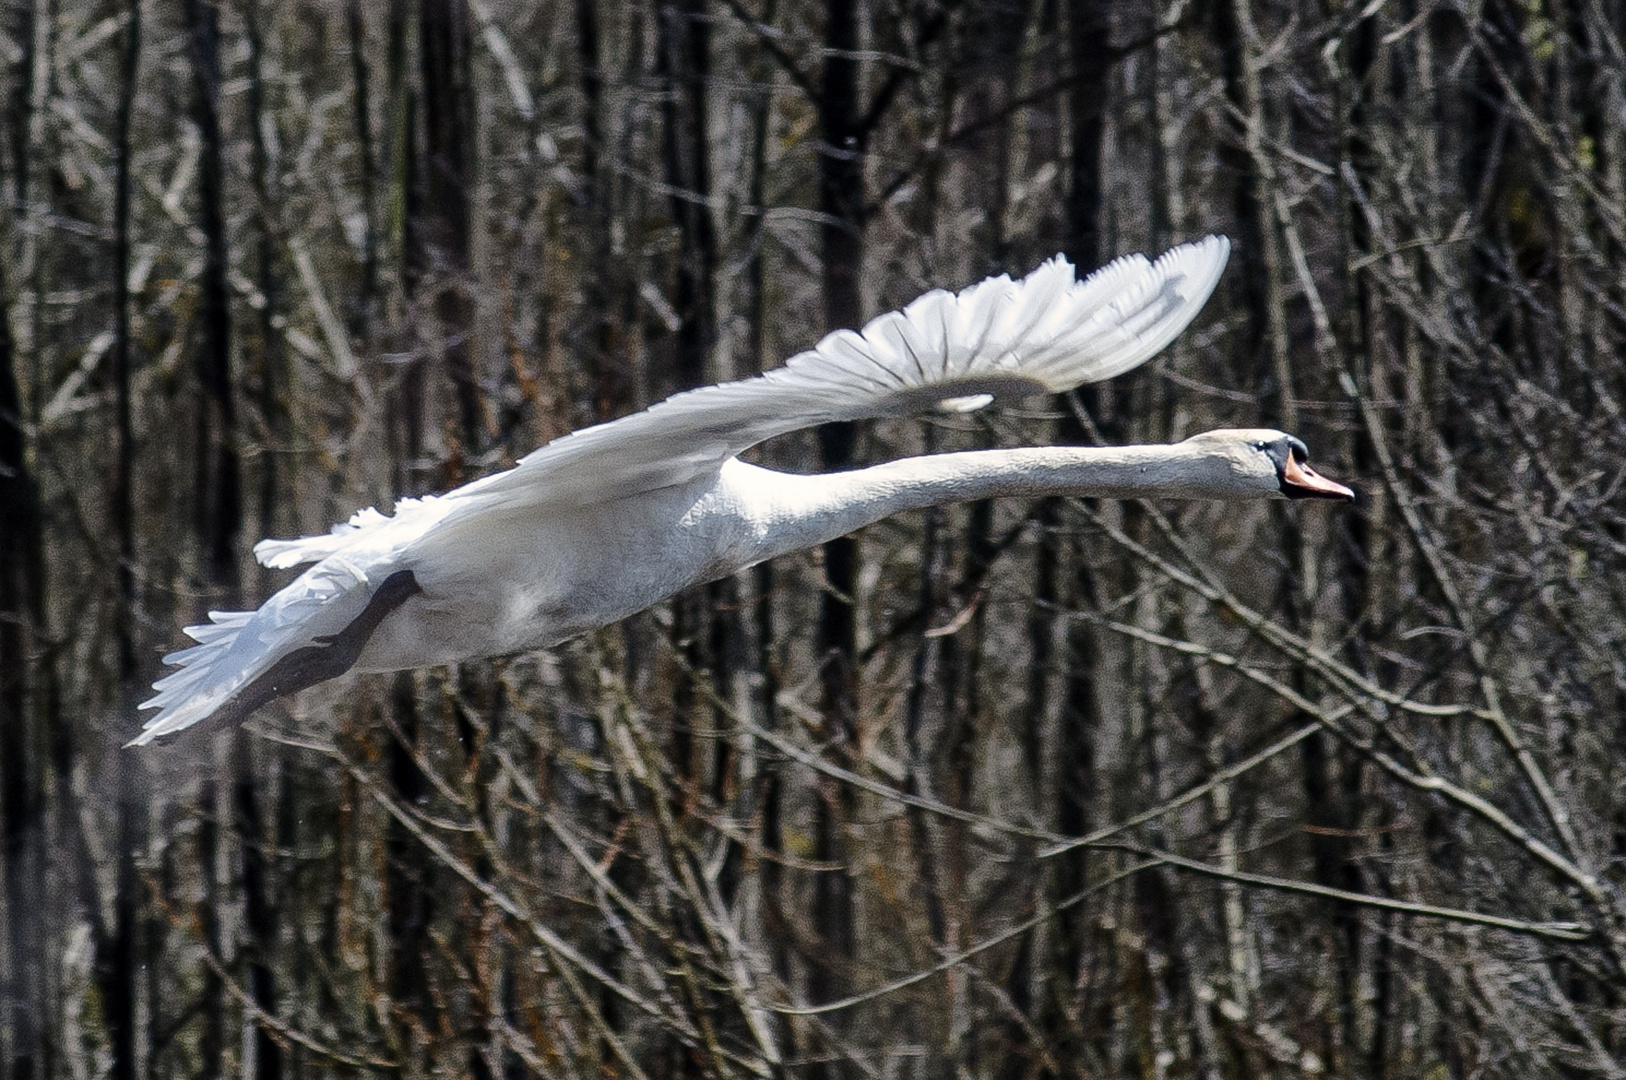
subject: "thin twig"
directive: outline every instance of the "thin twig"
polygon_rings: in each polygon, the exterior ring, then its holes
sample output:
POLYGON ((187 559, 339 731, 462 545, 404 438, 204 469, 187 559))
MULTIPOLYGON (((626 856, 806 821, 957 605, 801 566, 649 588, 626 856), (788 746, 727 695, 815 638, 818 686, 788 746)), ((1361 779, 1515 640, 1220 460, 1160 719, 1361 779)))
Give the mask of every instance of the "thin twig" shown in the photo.
POLYGON ((1140 872, 1164 864, 1164 859, 1154 858, 1114 874, 1081 890, 1073 895, 1013 926, 960 952, 951 955, 934 965, 870 990, 835 1001, 812 1006, 775 1006, 774 1011, 783 1015, 810 1016, 832 1013, 866 1003, 907 988, 960 965, 980 954, 1023 934, 1058 914, 1078 904, 1088 897, 1140 872))
POLYGON ((1209 877, 1280 891, 1320 896, 1360 905, 1467 924, 1493 927, 1514 933, 1567 941, 1587 941, 1595 935, 1582 924, 1573 922, 1534 922, 1359 893, 1302 881, 1227 869, 1136 844, 1116 842, 1096 845, 1100 848, 1124 851, 1209 877))

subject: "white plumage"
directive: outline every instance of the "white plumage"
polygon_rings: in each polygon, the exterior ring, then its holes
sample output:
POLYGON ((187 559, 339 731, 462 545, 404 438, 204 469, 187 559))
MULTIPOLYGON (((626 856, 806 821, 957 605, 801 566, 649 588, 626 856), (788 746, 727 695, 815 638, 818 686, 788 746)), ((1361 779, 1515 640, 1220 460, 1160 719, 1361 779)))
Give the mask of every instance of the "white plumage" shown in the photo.
POLYGON ((1213 290, 1229 251, 1224 238, 1212 237, 1149 261, 1138 254, 1120 259, 1078 283, 1064 258, 1052 258, 1019 282, 996 276, 956 294, 936 290, 856 331, 840 330, 767 375, 683 393, 636 414, 556 439, 507 470, 436 497, 400 500, 392 516, 365 509, 323 536, 261 541, 254 553, 269 568, 316 563, 253 613, 211 613, 211 624, 186 629, 199 644, 164 658, 181 667, 160 680, 145 707, 159 709, 133 743, 145 743, 225 710, 236 714, 346 669, 395 670, 545 646, 640 610, 682 588, 845 533, 906 507, 1005 493, 1078 492, 1238 497, 1284 493, 1346 497, 1348 492, 1302 468, 1302 445, 1278 432, 1214 433, 1171 447, 989 451, 916 458, 837 475, 796 477, 746 465, 736 455, 767 438, 822 423, 901 415, 931 408, 969 412, 999 395, 1063 391, 1125 372, 1158 353, 1189 323, 1213 290), (1295 491, 1281 475, 1284 467, 1327 487, 1295 491))

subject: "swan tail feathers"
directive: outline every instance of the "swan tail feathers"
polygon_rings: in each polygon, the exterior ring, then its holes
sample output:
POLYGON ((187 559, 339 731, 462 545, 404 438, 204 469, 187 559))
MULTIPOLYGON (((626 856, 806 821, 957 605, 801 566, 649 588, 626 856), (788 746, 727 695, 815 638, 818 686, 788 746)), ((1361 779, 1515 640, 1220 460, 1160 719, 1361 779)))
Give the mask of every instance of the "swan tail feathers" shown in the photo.
POLYGON ((152 684, 156 693, 138 708, 158 710, 127 745, 138 746, 192 726, 230 707, 236 697, 283 657, 347 626, 367 599, 367 576, 341 560, 331 560, 312 568, 253 612, 209 612, 210 622, 184 629, 197 644, 162 657, 164 663, 177 667, 152 684))

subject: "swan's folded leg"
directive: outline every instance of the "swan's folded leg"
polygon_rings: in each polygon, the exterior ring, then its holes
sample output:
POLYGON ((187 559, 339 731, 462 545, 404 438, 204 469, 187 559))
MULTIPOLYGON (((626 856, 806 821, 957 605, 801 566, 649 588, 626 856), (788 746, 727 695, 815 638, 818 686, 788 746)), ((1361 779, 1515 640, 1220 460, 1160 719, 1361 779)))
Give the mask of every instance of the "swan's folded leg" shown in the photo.
POLYGON ((228 701, 212 718, 218 723, 237 724, 269 702, 342 675, 352 667, 382 620, 413 596, 423 592, 411 570, 400 570, 386 578, 369 599, 363 611, 338 633, 316 638, 318 644, 297 649, 281 658, 228 701))

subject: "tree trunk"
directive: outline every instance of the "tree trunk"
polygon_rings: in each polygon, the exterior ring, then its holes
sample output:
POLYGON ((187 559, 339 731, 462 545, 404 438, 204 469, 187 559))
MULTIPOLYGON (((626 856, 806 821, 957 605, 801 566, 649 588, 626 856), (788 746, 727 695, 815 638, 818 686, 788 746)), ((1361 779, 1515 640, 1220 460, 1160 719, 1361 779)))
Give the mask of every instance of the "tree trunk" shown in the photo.
POLYGON ((185 0, 183 7, 191 60, 194 112, 201 145, 198 179, 198 226, 204 237, 204 265, 200 283, 200 327, 196 364, 201 393, 197 485, 198 533, 210 582, 221 591, 221 599, 234 603, 239 581, 237 550, 242 524, 240 464, 231 367, 231 322, 224 184, 224 148, 220 114, 221 67, 218 15, 214 0, 185 0))
MULTIPOLYGON (((30 462, 16 344, 11 323, 10 275, 12 232, 8 221, 0 236, 7 246, 0 258, 0 746, 7 748, 0 756, 0 879, 4 879, 8 962, 0 977, 0 1074, 31 1080, 46 1070, 47 1010, 45 968, 49 928, 44 925, 40 901, 46 896, 48 728, 33 673, 42 660, 41 637, 46 636, 44 533, 38 487, 30 462)), ((27 204, 30 169, 29 125, 34 107, 33 71, 36 12, 33 2, 14 3, 6 29, 18 52, 6 78, 7 157, 11 163, 11 192, 18 208, 27 204)))
MULTIPOLYGON (((858 326, 861 316, 859 281, 863 258, 862 234, 864 197, 863 150, 859 128, 858 0, 827 0, 824 65, 818 109, 821 140, 818 169, 824 324, 831 328, 858 326)), ((847 835, 857 810, 856 793, 847 785, 824 780, 815 811, 814 858, 839 868, 815 874, 812 919, 827 955, 810 973, 809 990, 815 1001, 831 1000, 847 994, 855 955, 853 868, 847 835)), ((848 535, 826 543, 822 550, 826 589, 821 600, 817 637, 821 668, 820 710, 839 765, 851 766, 857 716, 857 612, 854 606, 859 556, 857 539, 848 535)), ((844 470, 853 464, 856 432, 852 424, 828 424, 817 430, 821 464, 825 471, 844 470)), ((844 1064, 824 1062, 821 1075, 831 1080, 848 1075, 844 1064)))
POLYGON ((377 192, 378 182, 378 155, 372 117, 372 78, 366 55, 366 32, 362 0, 347 0, 346 15, 353 95, 353 112, 360 163, 358 185, 363 229, 361 278, 357 298, 352 306, 351 331, 365 343, 371 340, 380 287, 377 192))
POLYGON ((0 980, 0 1029, 4 1029, 4 1074, 31 1079, 43 1066, 43 927, 24 913, 37 912, 44 896, 45 772, 48 758, 31 695, 30 676, 37 661, 37 637, 44 629, 44 568, 38 490, 29 464, 23 405, 17 376, 5 258, 0 258, 0 742, 7 750, 0 757, 0 877, 5 880, 9 963, 0 980))
POLYGON ((483 453, 487 439, 487 423, 470 345, 474 312, 470 275, 471 228, 470 189, 472 185, 476 111, 471 75, 471 28, 466 0, 420 0, 420 45, 427 197, 422 222, 425 264, 434 273, 436 331, 454 393, 464 456, 475 457, 483 453))
MULTIPOLYGON (((1079 81, 1070 92, 1071 178, 1064 206, 1064 252, 1081 273, 1100 264, 1104 190, 1105 112, 1114 68, 1110 51, 1111 24, 1108 9, 1092 0, 1076 0, 1067 7, 1067 44, 1079 81)), ((1094 630, 1080 620, 1071 620, 1063 631, 1060 667, 1063 674, 1057 727, 1055 827, 1062 835, 1077 836, 1087 832, 1098 787, 1093 736, 1100 715, 1097 695, 1099 652, 1094 630)), ((1089 908, 1076 906, 1057 916, 1043 1016, 1057 1033, 1056 1060, 1076 1060, 1084 1047, 1064 1019, 1078 1007, 1076 987, 1090 951, 1089 908)), ((1036 608, 1029 633, 1039 655, 1049 654, 1054 632, 1052 618, 1038 613, 1060 610, 1060 591, 1066 578, 1063 542, 1054 530, 1061 520, 1060 501, 1047 501, 1040 509, 1041 538, 1037 557, 1036 608)), ((1053 896, 1056 902, 1078 893, 1088 882, 1088 853, 1080 848, 1056 858, 1053 896)), ((1075 553, 1076 567, 1072 570, 1074 603, 1093 605, 1096 586, 1087 561, 1075 553)), ((1084 443, 1086 432, 1066 408, 1056 434, 1060 443, 1084 443)), ((1036 678, 1029 686, 1034 716, 1048 711, 1048 685, 1036 678)), ((1087 386, 1078 393, 1089 411, 1099 414, 1097 393, 1087 386)))
MULTIPOLYGON (((278 512, 280 501, 278 460, 286 438, 286 412, 279 397, 284 361, 281 344, 282 288, 277 264, 278 232, 274 211, 275 167, 265 133, 276 122, 266 100, 260 0, 251 0, 245 12, 249 50, 249 126, 251 133, 251 170, 257 210, 258 254, 255 278, 262 300, 258 314, 259 350, 258 406, 264 438, 270 443, 269 452, 261 454, 259 514, 261 535, 283 535, 278 512)), ((276 1015, 277 998, 273 969, 280 912, 272 890, 276 875, 271 854, 284 847, 263 814, 258 763, 279 783, 284 775, 275 755, 254 753, 257 742, 238 734, 234 739, 232 811, 242 858, 247 993, 254 1006, 268 1015, 276 1015)), ((256 1023, 244 1067, 257 1080, 282 1080, 282 1050, 266 1024, 256 1023)))
MULTIPOLYGON (((196 368, 201 397, 196 486, 197 529, 208 579, 227 607, 234 607, 239 585, 237 547, 241 529, 241 485, 237 422, 231 366, 231 319, 225 207, 224 135, 220 118, 221 63, 218 11, 214 0, 185 0, 183 8, 192 71, 194 116, 201 145, 198 178, 198 225, 204 241, 204 263, 200 282, 199 329, 196 368)), ((204 945, 217 957, 225 955, 221 912, 226 907, 225 884, 216 877, 221 777, 211 770, 203 776, 199 808, 203 823, 199 838, 203 891, 200 912, 204 945)), ((217 970, 211 966, 202 975, 200 1004, 204 1027, 200 1051, 205 1072, 217 1076, 222 1065, 226 1035, 225 994, 217 970)), ((233 742, 242 736, 234 729, 224 737, 233 742)))
MULTIPOLYGON (((658 8, 655 69, 662 88, 661 101, 663 175, 668 191, 668 205, 677 233, 674 304, 677 320, 672 357, 675 390, 691 390, 706 383, 706 366, 715 340, 714 291, 716 239, 710 206, 711 185, 707 131, 707 81, 709 77, 710 24, 703 0, 664 4, 658 8)), ((713 682, 722 674, 710 647, 715 612, 712 600, 719 595, 718 583, 690 590, 674 600, 673 636, 690 670, 674 688, 673 754, 678 773, 691 781, 702 780, 706 767, 697 761, 693 730, 715 730, 718 718, 696 683, 713 682)))
MULTIPOLYGON (((127 285, 130 266, 131 115, 138 79, 142 31, 140 3, 131 0, 122 46, 120 107, 117 120, 113 258, 114 338, 112 348, 119 447, 113 504, 119 556, 119 716, 131 715, 136 700, 138 663, 135 607, 133 486, 135 459, 130 390, 131 359, 130 300, 127 285)), ((146 843, 147 795, 140 759, 132 754, 114 758, 115 800, 113 922, 96 945, 96 974, 106 1013, 113 1080, 134 1080, 140 1073, 138 1058, 137 1007, 148 928, 143 888, 136 873, 136 858, 146 843)))

